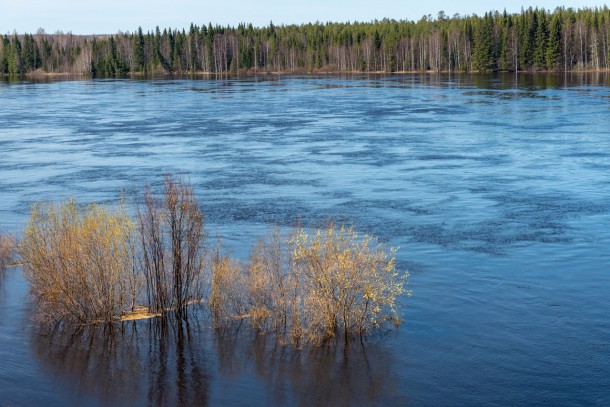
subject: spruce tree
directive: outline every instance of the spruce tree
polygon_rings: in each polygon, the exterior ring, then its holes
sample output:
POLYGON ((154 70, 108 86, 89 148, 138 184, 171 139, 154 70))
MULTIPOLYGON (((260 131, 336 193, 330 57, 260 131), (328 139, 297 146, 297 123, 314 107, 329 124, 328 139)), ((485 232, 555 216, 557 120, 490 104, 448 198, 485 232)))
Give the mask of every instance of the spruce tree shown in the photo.
POLYGON ((479 71, 488 71, 496 69, 494 58, 493 22, 491 14, 486 13, 484 17, 479 21, 475 28, 473 56, 473 69, 479 71))
POLYGON ((546 69, 546 54, 547 48, 548 30, 545 11, 543 10, 537 12, 537 27, 535 32, 534 53, 534 64, 535 68, 540 69, 546 69))
POLYGON ((535 37, 538 25, 537 14, 531 7, 525 12, 524 21, 521 27, 521 32, 519 33, 521 46, 520 57, 523 69, 531 69, 533 65, 534 59, 535 37))
POLYGON ((504 11, 502 33, 501 49, 500 53, 501 69, 505 71, 511 70, 512 65, 513 67, 514 55, 514 50, 511 43, 511 34, 514 29, 512 19, 510 15, 507 15, 506 11, 504 11))
POLYGON ((24 72, 23 69, 22 54, 21 56, 22 50, 21 43, 15 34, 12 39, 10 48, 10 52, 8 56, 8 71, 9 75, 20 75, 24 72))
POLYGON ((555 13, 552 18, 550 23, 548 40, 546 54, 546 64, 549 69, 558 69, 561 62, 561 32, 562 24, 561 17, 559 13, 555 13))
POLYGON ((144 51, 145 43, 142 28, 139 26, 137 35, 135 41, 134 56, 135 58, 136 70, 142 72, 146 70, 146 63, 144 51))
POLYGON ((0 75, 7 74, 8 72, 8 56, 10 48, 10 43, 6 35, 2 37, 2 47, 0 51, 0 75))
POLYGON ((198 52, 197 41, 199 37, 199 30, 197 26, 191 24, 189 32, 189 54, 188 58, 189 66, 188 68, 191 73, 200 70, 198 52))

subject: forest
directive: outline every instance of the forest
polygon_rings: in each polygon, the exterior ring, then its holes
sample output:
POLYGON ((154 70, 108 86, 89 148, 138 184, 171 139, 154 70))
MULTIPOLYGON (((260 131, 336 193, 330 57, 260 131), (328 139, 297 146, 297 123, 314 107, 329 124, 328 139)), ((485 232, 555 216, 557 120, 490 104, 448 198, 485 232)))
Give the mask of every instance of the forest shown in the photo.
POLYGON ((189 31, 168 28, 145 32, 140 28, 134 32, 109 35, 77 35, 63 33, 47 34, 40 28, 36 34, 15 34, 2 36, 0 43, 0 73, 5 75, 44 74, 75 74, 96 77, 117 77, 136 74, 146 75, 165 74, 242 74, 362 72, 425 72, 562 71, 606 70, 610 67, 610 8, 605 7, 592 9, 557 8, 553 11, 530 8, 514 14, 498 11, 477 15, 448 17, 442 10, 436 17, 428 15, 417 21, 386 19, 371 22, 325 23, 318 22, 300 25, 269 25, 265 27, 254 27, 250 24, 240 24, 236 27, 191 24, 189 31))

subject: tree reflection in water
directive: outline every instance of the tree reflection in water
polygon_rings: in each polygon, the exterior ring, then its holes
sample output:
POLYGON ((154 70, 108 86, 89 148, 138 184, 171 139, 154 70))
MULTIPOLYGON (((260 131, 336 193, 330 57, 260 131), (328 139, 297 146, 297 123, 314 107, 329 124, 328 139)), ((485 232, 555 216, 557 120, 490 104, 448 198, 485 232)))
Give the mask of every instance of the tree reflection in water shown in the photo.
POLYGON ((4 235, 0 229, 0 289, 2 286, 5 275, 7 268, 13 257, 14 245, 14 240, 9 236, 4 235))
POLYGON ((244 326, 221 330, 213 329, 206 319, 184 322, 169 320, 153 319, 112 325, 95 325, 78 328, 60 325, 54 327, 38 326, 32 331, 34 353, 48 376, 57 381, 68 399, 78 404, 175 406, 242 403, 250 405, 345 405, 404 404, 405 400, 387 399, 398 392, 393 386, 391 356, 383 342, 374 340, 369 344, 353 343, 347 346, 341 341, 325 347, 298 350, 291 346, 281 346, 270 337, 262 336, 244 326))
POLYGON ((214 339, 215 348, 219 363, 217 372, 226 377, 236 377, 251 374, 265 383, 268 400, 260 405, 341 406, 404 404, 405 400, 390 399, 398 393, 394 387, 395 380, 392 376, 392 358, 382 340, 374 339, 370 343, 352 342, 346 345, 342 339, 323 347, 315 347, 299 350, 291 346, 282 346, 275 341, 272 336, 258 335, 252 331, 239 326, 233 329, 217 330, 214 339))
POLYGON ((71 398, 80 402, 93 399, 104 405, 153 405, 157 406, 174 405, 207 405, 209 393, 206 365, 205 341, 192 335, 193 330, 200 330, 187 323, 174 320, 151 319, 143 321, 125 323, 117 325, 94 325, 82 327, 59 325, 52 327, 38 326, 33 333, 34 353, 50 376, 58 378, 71 398))

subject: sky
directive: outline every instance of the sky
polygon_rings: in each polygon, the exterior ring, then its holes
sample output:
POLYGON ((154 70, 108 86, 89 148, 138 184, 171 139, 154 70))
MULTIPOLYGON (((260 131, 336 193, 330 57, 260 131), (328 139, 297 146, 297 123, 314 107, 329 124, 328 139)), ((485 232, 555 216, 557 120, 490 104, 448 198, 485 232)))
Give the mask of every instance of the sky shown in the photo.
POLYGON ((0 33, 34 33, 41 27, 48 33, 59 31, 81 34, 104 34, 135 31, 140 25, 144 31, 153 30, 156 26, 188 29, 192 22, 200 25, 209 23, 234 26, 242 22, 251 23, 255 26, 267 26, 271 20, 275 25, 313 22, 342 21, 369 21, 386 17, 395 19, 418 20, 426 14, 436 16, 441 9, 447 16, 476 14, 481 15, 491 10, 518 12, 523 8, 536 7, 552 10, 559 6, 578 8, 604 6, 604 0, 597 2, 584 0, 567 2, 560 0, 505 0, 501 3, 481 0, 423 0, 416 1, 382 0, 306 0, 297 2, 289 0, 107 0, 99 1, 79 0, 0 0, 0 33))

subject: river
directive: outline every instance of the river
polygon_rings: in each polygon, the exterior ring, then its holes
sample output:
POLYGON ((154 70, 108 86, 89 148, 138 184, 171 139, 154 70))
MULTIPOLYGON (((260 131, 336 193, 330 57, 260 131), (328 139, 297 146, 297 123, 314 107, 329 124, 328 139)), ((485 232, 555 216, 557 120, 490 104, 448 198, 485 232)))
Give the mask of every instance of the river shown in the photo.
POLYGON ((35 201, 75 198, 81 202, 113 203, 166 173, 187 175, 203 205, 210 237, 220 236, 229 253, 245 260, 255 240, 273 225, 316 227, 331 219, 379 237, 382 242, 398 247, 398 269, 409 271, 412 296, 400 298, 402 327, 345 348, 295 350, 244 330, 218 332, 204 315, 188 325, 166 327, 152 320, 115 326, 115 330, 54 331, 33 321, 26 283, 19 268, 10 268, 0 280, 0 405, 278 405, 610 405, 610 78, 606 75, 512 75, 287 76, 258 78, 22 81, 0 82, 0 229, 19 234, 35 201))

